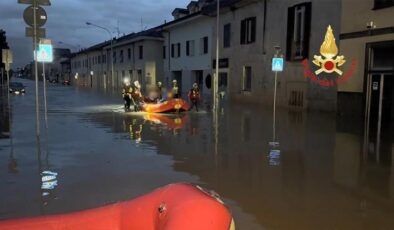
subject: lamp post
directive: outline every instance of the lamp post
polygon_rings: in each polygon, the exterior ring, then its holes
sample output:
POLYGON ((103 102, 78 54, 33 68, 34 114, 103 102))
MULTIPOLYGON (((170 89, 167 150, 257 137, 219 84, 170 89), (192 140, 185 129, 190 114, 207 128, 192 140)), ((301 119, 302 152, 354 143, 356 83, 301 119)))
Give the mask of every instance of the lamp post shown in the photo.
POLYGON ((110 56, 111 60, 111 74, 112 86, 114 89, 114 68, 113 51, 113 39, 112 34, 109 29, 106 28, 92 23, 90 22, 86 22, 86 25, 91 26, 93 26, 104 30, 109 34, 111 43, 110 48, 111 52, 110 56))

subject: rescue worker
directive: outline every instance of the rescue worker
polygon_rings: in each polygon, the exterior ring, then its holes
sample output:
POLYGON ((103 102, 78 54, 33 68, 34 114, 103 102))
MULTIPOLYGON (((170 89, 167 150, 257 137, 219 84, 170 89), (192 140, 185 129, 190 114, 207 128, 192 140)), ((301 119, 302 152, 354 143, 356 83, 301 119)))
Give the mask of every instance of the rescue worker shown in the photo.
POLYGON ((134 107, 134 111, 137 112, 140 110, 140 104, 142 101, 142 99, 141 86, 139 82, 140 81, 135 81, 133 85, 132 98, 131 96, 133 103, 134 107))
POLYGON ((192 89, 189 91, 188 96, 190 100, 192 105, 191 106, 189 110, 192 110, 194 106, 195 107, 197 112, 198 112, 198 106, 200 99, 200 90, 197 83, 194 83, 192 89))
POLYGON ((122 95, 125 102, 124 106, 126 111, 129 111, 130 109, 131 102, 132 98, 133 89, 130 84, 130 81, 125 81, 125 83, 122 91, 122 95))
POLYGON ((179 89, 178 85, 177 80, 173 80, 172 82, 173 84, 171 92, 172 92, 172 97, 176 99, 176 98, 180 98, 179 89))
POLYGON ((158 97, 158 98, 160 102, 163 98, 162 95, 162 82, 158 81, 156 85, 156 90, 158 97))

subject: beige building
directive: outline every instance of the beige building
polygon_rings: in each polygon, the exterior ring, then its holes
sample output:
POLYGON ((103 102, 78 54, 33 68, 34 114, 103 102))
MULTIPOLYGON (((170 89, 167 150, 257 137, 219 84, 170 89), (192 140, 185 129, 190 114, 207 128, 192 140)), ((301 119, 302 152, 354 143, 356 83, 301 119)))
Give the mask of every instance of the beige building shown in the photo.
POLYGON ((385 161, 389 159, 393 160, 394 148, 393 141, 394 133, 394 1, 390 0, 365 0, 361 1, 353 0, 343 0, 342 8, 341 37, 340 46, 342 54, 345 55, 349 62, 353 60, 357 62, 357 67, 353 75, 346 81, 338 87, 338 112, 344 116, 350 116, 354 123, 354 118, 360 118, 365 125, 364 132, 364 142, 362 146, 365 159, 373 159, 378 163, 385 161))
MULTIPOLYGON (((155 28, 149 30, 130 34, 117 39, 113 47, 114 55, 113 53, 114 67, 114 78, 107 81, 107 85, 113 85, 116 90, 119 90, 122 86, 125 78, 129 78, 132 82, 138 80, 141 84, 143 86, 147 87, 154 84, 158 81, 162 81, 163 77, 162 46, 163 42, 163 38, 160 32, 156 32, 155 28)), ((108 56, 109 55, 111 47, 108 44, 104 49, 108 56)), ((110 72, 111 67, 109 62, 107 64, 108 72, 110 72)))
POLYGON ((137 33, 133 33, 116 39, 113 44, 113 55, 111 59, 111 42, 107 41, 93 46, 74 55, 71 61, 71 73, 73 80, 73 84, 102 90, 110 89, 115 90, 120 90, 126 77, 133 81, 138 80, 144 86, 148 86, 162 79, 163 68, 162 55, 162 47, 163 39, 160 33, 153 29, 137 33), (114 73, 113 77, 111 76, 112 68, 112 59, 114 67, 114 73))
POLYGON ((305 77, 302 62, 306 58, 310 60, 319 52, 320 46, 323 41, 328 25, 332 25, 336 37, 339 38, 340 19, 339 12, 341 5, 341 0, 316 0, 308 1, 302 0, 258 1, 245 0, 241 1, 222 1, 222 6, 220 18, 220 69, 219 84, 222 91, 227 91, 228 98, 232 101, 244 103, 272 104, 274 92, 274 74, 271 70, 272 59, 276 51, 275 46, 280 47, 282 55, 285 59, 285 70, 278 75, 278 104, 282 107, 305 109, 314 109, 328 111, 335 111, 337 91, 336 87, 323 88, 319 85, 311 82, 305 77))

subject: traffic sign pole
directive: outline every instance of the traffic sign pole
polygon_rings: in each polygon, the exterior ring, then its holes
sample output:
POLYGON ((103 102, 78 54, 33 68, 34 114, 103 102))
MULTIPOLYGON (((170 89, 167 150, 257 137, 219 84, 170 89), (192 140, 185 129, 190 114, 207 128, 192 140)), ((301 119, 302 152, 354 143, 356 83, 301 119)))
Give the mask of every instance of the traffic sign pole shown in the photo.
POLYGON ((277 52, 272 60, 272 71, 275 72, 274 85, 274 90, 273 109, 273 141, 269 143, 271 146, 271 147, 275 148, 279 146, 279 142, 277 142, 276 137, 276 110, 277 90, 277 84, 278 72, 282 72, 284 68, 284 61, 282 57, 278 58, 280 50, 277 50, 277 52))
POLYGON ((48 112, 47 107, 47 99, 46 90, 47 92, 46 85, 46 77, 45 68, 45 64, 44 62, 42 63, 43 69, 43 79, 44 95, 44 107, 45 115, 44 113, 45 119, 45 125, 47 131, 48 129, 48 119, 47 110, 48 112))
POLYGON ((33 0, 33 31, 34 29, 33 43, 35 72, 35 84, 36 90, 35 94, 36 100, 36 130, 37 140, 39 141, 40 132, 39 105, 38 85, 38 71, 37 52, 37 27, 36 14, 37 4, 36 0, 33 0))

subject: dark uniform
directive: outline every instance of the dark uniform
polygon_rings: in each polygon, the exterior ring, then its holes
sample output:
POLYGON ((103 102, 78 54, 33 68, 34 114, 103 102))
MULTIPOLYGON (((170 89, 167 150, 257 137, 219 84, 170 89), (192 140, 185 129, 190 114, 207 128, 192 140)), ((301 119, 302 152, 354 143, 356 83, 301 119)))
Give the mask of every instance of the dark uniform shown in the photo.
POLYGON ((125 102, 125 109, 129 110, 130 108, 132 97, 133 90, 131 86, 129 84, 128 86, 124 86, 122 93, 123 98, 125 102))
POLYGON ((192 110, 194 106, 195 107, 197 112, 198 110, 198 104, 200 100, 200 91, 198 87, 194 87, 189 91, 189 95, 188 95, 190 100, 192 104, 190 108, 190 110, 192 110))

